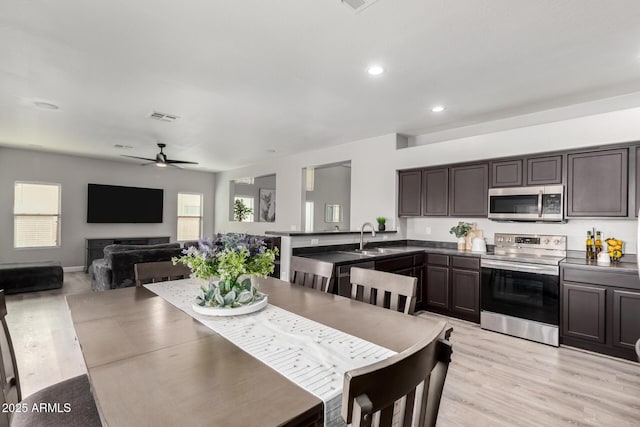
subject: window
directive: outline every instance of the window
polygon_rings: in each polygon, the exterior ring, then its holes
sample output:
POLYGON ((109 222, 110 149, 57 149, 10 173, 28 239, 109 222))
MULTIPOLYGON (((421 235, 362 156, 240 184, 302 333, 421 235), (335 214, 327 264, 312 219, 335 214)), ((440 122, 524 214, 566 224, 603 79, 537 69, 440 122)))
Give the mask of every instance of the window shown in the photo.
POLYGON ((14 248, 23 248, 52 247, 60 246, 60 204, 61 186, 57 184, 47 184, 16 182, 14 189, 14 248))
POLYGON ((178 206, 177 229, 177 241, 197 240, 202 237, 202 202, 203 198, 202 194, 186 193, 178 193, 178 206))
MULTIPOLYGON (((253 222, 254 220, 254 197, 236 196, 234 198, 234 203, 235 205, 235 201, 240 200, 243 202, 244 206, 250 209, 251 209, 251 213, 247 214, 246 215, 242 220, 242 222, 253 222)), ((237 220, 235 213, 233 217, 237 220)))
POLYGON ((305 231, 314 231, 314 202, 312 201, 306 201, 305 204, 305 231))

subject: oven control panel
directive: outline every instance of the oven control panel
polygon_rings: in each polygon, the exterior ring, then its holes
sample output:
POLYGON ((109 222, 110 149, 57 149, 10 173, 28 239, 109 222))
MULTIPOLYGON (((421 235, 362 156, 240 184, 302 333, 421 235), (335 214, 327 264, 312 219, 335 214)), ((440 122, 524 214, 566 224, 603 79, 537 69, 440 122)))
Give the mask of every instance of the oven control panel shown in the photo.
POLYGON ((563 235, 541 235, 537 234, 533 235, 496 233, 494 236, 494 243, 496 247, 509 248, 530 248, 554 250, 566 250, 567 244, 567 237, 563 235))

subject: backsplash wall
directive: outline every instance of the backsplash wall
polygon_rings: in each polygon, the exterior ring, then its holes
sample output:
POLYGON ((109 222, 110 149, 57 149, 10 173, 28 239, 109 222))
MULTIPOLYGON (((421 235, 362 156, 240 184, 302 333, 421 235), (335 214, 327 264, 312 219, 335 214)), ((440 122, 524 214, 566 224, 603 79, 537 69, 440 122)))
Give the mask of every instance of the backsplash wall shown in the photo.
POLYGON ((586 231, 594 228, 603 232, 603 238, 614 237, 625 242, 623 250, 627 254, 636 254, 637 222, 631 219, 578 219, 559 224, 550 223, 498 222, 480 218, 406 218, 406 239, 456 242, 455 235, 449 234, 449 229, 459 221, 476 222, 479 229, 483 230, 487 243, 494 244, 493 237, 495 233, 552 234, 567 235, 568 250, 585 251, 586 231), (427 226, 431 229, 431 233, 427 234, 427 226))

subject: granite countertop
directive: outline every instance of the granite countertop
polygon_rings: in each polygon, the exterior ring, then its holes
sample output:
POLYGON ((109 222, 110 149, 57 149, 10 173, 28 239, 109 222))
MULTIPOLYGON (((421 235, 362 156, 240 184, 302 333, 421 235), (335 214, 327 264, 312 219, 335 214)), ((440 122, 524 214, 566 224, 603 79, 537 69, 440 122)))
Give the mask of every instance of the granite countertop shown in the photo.
POLYGON ((356 263, 381 260, 400 256, 427 252, 451 255, 479 257, 482 254, 465 251, 460 251, 454 248, 441 247, 435 246, 409 245, 375 245, 374 247, 390 248, 395 252, 382 253, 370 255, 357 254, 354 249, 347 250, 327 251, 312 253, 305 253, 298 256, 302 256, 332 263, 337 266, 356 263))
MULTIPOLYGON (((265 231, 264 235, 285 236, 289 236, 293 237, 298 236, 313 236, 317 235, 320 236, 325 235, 329 236, 334 235, 340 235, 355 234, 359 235, 362 231, 336 230, 331 230, 327 231, 308 232, 300 231, 265 231)), ((397 233, 397 230, 390 230, 380 231, 374 230, 376 234, 397 233)), ((365 235, 371 233, 371 229, 365 230, 365 235)))
POLYGON ((586 260, 586 257, 568 257, 559 264, 563 266, 603 271, 607 271, 623 273, 638 274, 638 266, 635 260, 635 255, 631 254, 632 255, 626 255, 621 258, 621 262, 615 263, 612 262, 610 265, 600 265, 593 261, 586 260))

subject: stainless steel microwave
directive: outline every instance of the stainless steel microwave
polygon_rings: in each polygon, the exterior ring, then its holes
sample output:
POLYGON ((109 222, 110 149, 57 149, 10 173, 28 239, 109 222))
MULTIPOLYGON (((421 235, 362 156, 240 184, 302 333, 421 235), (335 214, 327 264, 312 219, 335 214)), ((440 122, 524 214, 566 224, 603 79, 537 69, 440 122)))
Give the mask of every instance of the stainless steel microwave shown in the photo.
POLYGON ((512 221, 539 221, 560 222, 564 221, 564 186, 560 185, 553 185, 549 186, 538 186, 503 188, 493 188, 489 189, 488 201, 488 218, 493 220, 512 221))

